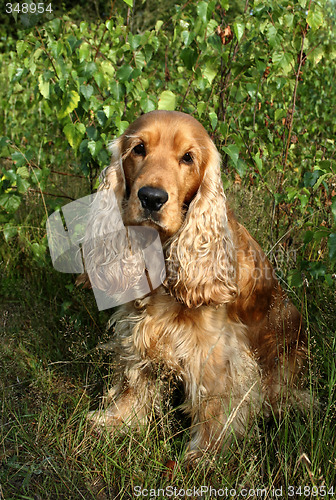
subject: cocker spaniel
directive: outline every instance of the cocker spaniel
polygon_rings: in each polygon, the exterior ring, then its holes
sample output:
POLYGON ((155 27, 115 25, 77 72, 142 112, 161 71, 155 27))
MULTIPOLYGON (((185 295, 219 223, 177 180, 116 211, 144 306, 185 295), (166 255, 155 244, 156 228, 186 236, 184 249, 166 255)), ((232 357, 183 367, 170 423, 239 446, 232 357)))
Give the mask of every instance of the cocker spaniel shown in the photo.
POLYGON ((164 251, 167 275, 163 285, 145 296, 121 307, 115 315, 115 333, 111 343, 118 360, 119 372, 117 384, 107 393, 108 407, 92 413, 88 417, 97 424, 112 430, 122 425, 137 426, 147 423, 154 408, 159 407, 165 386, 158 380, 158 374, 174 375, 183 382, 185 397, 184 410, 191 418, 191 436, 188 452, 192 458, 208 448, 218 449, 234 432, 238 437, 244 434, 251 418, 262 410, 267 414, 279 411, 283 402, 304 399, 299 381, 306 354, 306 342, 301 316, 279 285, 272 267, 259 245, 234 217, 227 204, 221 180, 220 155, 203 126, 190 115, 174 111, 154 111, 139 117, 111 146, 112 164, 103 171, 101 189, 114 190, 125 226, 150 226, 159 232, 164 251))

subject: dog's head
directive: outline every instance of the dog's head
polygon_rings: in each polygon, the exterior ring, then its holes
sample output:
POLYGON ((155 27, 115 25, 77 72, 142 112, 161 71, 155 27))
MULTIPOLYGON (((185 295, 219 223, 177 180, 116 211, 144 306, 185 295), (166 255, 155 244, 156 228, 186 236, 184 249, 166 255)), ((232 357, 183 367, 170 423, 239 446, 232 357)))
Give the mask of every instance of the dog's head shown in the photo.
POLYGON ((140 117, 130 125, 123 135, 113 141, 110 147, 112 154, 112 164, 103 171, 101 189, 114 189, 125 225, 136 226, 150 226, 158 230, 162 241, 166 248, 167 264, 167 285, 172 293, 190 307, 204 304, 230 302, 236 295, 235 273, 236 259, 235 250, 228 222, 225 199, 220 172, 220 155, 203 126, 194 118, 184 113, 172 111, 153 111, 140 117))
POLYGON ((178 112, 155 111, 141 116, 128 128, 124 134, 112 143, 111 148, 114 163, 105 171, 105 183, 113 183, 117 190, 121 204, 124 223, 128 225, 147 225, 155 227, 159 232, 163 241, 175 234, 181 226, 189 206, 196 194, 202 182, 207 165, 212 161, 218 161, 218 153, 203 126, 191 116, 178 112), (121 167, 122 173, 118 172, 121 167))

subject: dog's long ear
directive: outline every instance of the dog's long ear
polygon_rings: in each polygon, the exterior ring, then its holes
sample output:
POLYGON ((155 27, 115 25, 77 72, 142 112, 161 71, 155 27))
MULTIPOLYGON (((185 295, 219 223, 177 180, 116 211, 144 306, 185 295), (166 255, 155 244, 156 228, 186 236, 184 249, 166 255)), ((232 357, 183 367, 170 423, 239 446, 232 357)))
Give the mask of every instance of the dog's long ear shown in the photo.
MULTIPOLYGON (((110 165, 103 170, 100 175, 100 184, 98 188, 98 191, 105 189, 113 189, 116 197, 120 213, 122 213, 122 204, 125 194, 125 178, 122 163, 122 136, 110 142, 109 149, 112 156, 110 165)), ((76 285, 83 285, 84 288, 91 288, 91 284, 86 272, 78 276, 76 280, 76 285)))
POLYGON ((113 189, 118 202, 119 208, 121 212, 122 206, 122 202, 125 195, 126 185, 125 181, 125 177, 122 164, 122 141, 123 139, 122 136, 111 142, 109 146, 109 150, 112 156, 111 160, 111 164, 102 171, 100 178, 100 184, 98 190, 105 189, 113 189))
POLYGON ((185 220, 179 231, 168 244, 167 253, 167 279, 166 284, 173 295, 189 307, 196 307, 206 303, 215 305, 232 302, 236 298, 238 289, 236 279, 236 252, 232 233, 230 229, 226 207, 226 199, 223 188, 220 170, 220 156, 213 143, 209 140, 209 159, 202 182, 195 197, 190 204, 185 220))

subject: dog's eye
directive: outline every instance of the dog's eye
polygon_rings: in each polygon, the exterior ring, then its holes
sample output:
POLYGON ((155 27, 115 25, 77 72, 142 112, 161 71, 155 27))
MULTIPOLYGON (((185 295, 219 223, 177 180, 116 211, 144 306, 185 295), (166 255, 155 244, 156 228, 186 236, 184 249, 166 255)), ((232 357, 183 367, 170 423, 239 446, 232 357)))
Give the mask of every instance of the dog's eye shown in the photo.
POLYGON ((193 157, 191 153, 187 152, 188 153, 185 153, 181 160, 184 163, 189 164, 193 163, 193 157))
POLYGON ((145 147, 143 143, 140 143, 133 148, 132 152, 136 155, 144 157, 146 156, 146 152, 145 147))

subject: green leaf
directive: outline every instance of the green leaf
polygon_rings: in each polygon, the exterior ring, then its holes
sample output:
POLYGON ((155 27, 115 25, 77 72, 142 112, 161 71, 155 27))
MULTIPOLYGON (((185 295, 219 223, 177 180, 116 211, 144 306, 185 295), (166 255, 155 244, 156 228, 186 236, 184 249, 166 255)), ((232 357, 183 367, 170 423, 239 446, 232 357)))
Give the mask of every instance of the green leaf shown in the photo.
POLYGON ((21 199, 19 196, 7 193, 5 194, 0 195, 0 205, 6 212, 11 213, 16 212, 19 207, 21 203, 21 199))
POLYGON ((319 187, 321 183, 329 177, 331 177, 334 175, 331 173, 326 173, 322 175, 321 175, 317 181, 313 188, 313 191, 316 191, 319 187))
POLYGON ((26 179, 22 179, 19 175, 17 178, 17 187, 18 193, 23 194, 27 191, 30 186, 30 184, 26 179))
POLYGON ((69 48, 71 53, 75 50, 82 44, 82 40, 81 39, 77 39, 74 35, 71 35, 67 37, 66 40, 68 43, 69 48))
POLYGON ((16 235, 18 231, 17 227, 12 225, 12 224, 9 223, 5 225, 3 230, 3 234, 6 242, 8 242, 8 240, 12 238, 16 235))
MULTIPOLYGON (((114 28, 114 22, 110 19, 108 20, 107 20, 105 24, 108 31, 112 32, 114 28)), ((82 22, 81 25, 83 24, 82 22)))
POLYGON ((155 110, 155 104, 151 98, 146 94, 142 96, 140 100, 140 104, 141 108, 145 113, 155 110))
POLYGON ((321 60, 325 53, 324 47, 320 46, 319 46, 314 49, 310 51, 309 52, 307 55, 307 59, 313 62, 314 65, 317 65, 321 60))
POLYGON ((234 23, 233 27, 235 35, 239 43, 244 33, 245 27, 246 26, 242 23, 234 23))
POLYGON ((330 230, 326 228, 323 228, 319 230, 315 230, 313 235, 313 239, 318 242, 321 242, 322 239, 328 237, 330 232, 330 230))
POLYGON ((275 64, 282 70, 284 74, 288 74, 291 70, 294 65, 293 55, 291 53, 287 52, 279 52, 275 51, 272 56, 272 59, 274 63, 275 64))
POLYGON ((139 46, 141 42, 141 35, 134 35, 131 33, 129 33, 128 41, 132 50, 135 51, 139 46))
POLYGON ((126 3, 129 7, 133 7, 133 0, 123 0, 125 4, 126 3))
POLYGON ((181 37, 185 46, 188 46, 189 44, 192 40, 193 39, 190 32, 187 30, 183 30, 181 33, 181 37))
POLYGON ((104 107, 103 105, 103 110, 107 118, 107 119, 111 118, 115 110, 114 106, 106 105, 104 107))
POLYGON ((88 141, 89 143, 88 139, 85 139, 81 141, 79 148, 79 152, 84 155, 86 152, 87 154, 88 145, 88 141))
POLYGON ((325 274, 324 278, 326 283, 329 285, 327 286, 333 286, 334 283, 333 278, 331 274, 325 274))
POLYGON ((79 95, 76 91, 72 90, 66 94, 63 100, 62 107, 58 114, 58 118, 63 118, 74 110, 77 106, 80 100, 80 96, 79 95))
POLYGON ((197 110, 199 118, 201 117, 203 113, 206 106, 206 103, 203 101, 198 101, 197 106, 197 110))
POLYGON ((298 195, 299 200, 300 198, 301 203, 301 207, 303 208, 308 204, 309 200, 309 196, 308 196, 304 194, 299 194, 301 195, 298 195))
POLYGON ((253 158, 255 162, 259 173, 262 173, 263 169, 263 165, 262 160, 260 157, 260 152, 258 152, 253 158))
POLYGON ((95 83, 96 81, 97 85, 101 90, 105 85, 105 79, 104 75, 102 71, 98 71, 100 72, 96 72, 93 76, 94 76, 95 83))
POLYGON ((30 173, 27 167, 26 166, 22 166, 22 167, 17 168, 17 175, 24 179, 28 179, 30 177, 30 173))
POLYGON ((113 96, 117 102, 121 101, 121 100, 125 94, 125 85, 117 81, 112 81, 110 85, 110 89, 113 96))
POLYGON ((161 93, 159 97, 158 105, 158 109, 161 110, 174 110, 176 105, 176 97, 174 93, 168 90, 166 90, 161 93))
POLYGON ((81 76, 85 77, 88 80, 93 76, 97 70, 97 66, 95 62, 91 61, 87 62, 86 61, 80 66, 81 74, 82 72, 81 76))
POLYGON ((129 122, 127 121, 120 121, 118 124, 118 134, 116 135, 122 135, 128 127, 129 126, 129 122))
POLYGON ((289 186, 286 191, 287 195, 287 198, 289 202, 293 202, 291 201, 296 198, 298 194, 299 190, 297 187, 295 187, 289 186))
POLYGON ((43 97, 47 99, 49 98, 50 90, 50 82, 48 81, 44 81, 42 75, 39 75, 38 80, 39 83, 38 84, 39 89, 43 97))
POLYGON ((56 41, 58 42, 53 42, 51 45, 52 53, 54 57, 55 58, 57 59, 62 53, 64 49, 64 47, 61 41, 56 41))
POLYGON ((99 136, 99 133, 96 127, 92 126, 90 126, 86 128, 86 131, 87 135, 90 140, 97 141, 99 136))
POLYGON ((333 216, 336 222, 336 197, 335 195, 332 199, 331 205, 331 209, 333 216))
POLYGON ((135 63, 136 67, 140 69, 144 69, 143 68, 146 64, 145 57, 143 53, 139 52, 138 52, 134 55, 135 63))
POLYGON ((249 83, 246 85, 246 89, 249 95, 252 99, 254 99, 257 91, 257 86, 258 85, 249 83))
POLYGON ((97 141, 91 140, 88 143, 88 148, 92 156, 92 157, 96 157, 101 149, 103 145, 101 141, 97 141))
POLYGON ((331 260, 335 260, 336 258, 336 233, 331 233, 329 236, 328 242, 329 252, 329 256, 331 260))
POLYGON ((11 169, 8 170, 4 170, 3 172, 3 176, 1 180, 5 179, 9 180, 12 185, 14 185, 16 184, 17 176, 15 171, 11 169))
POLYGON ((213 65, 209 63, 207 63, 204 70, 202 72, 203 76, 207 79, 210 84, 211 84, 217 73, 218 69, 218 65, 216 66, 213 65))
POLYGON ((85 133, 85 125, 81 123, 75 123, 77 124, 69 123, 63 128, 63 131, 71 147, 75 150, 77 150, 80 144, 85 133))
POLYGON ((24 73, 24 69, 22 68, 18 68, 17 67, 16 72, 11 81, 13 83, 18 82, 20 81, 23 74, 24 73))
POLYGON ((287 29, 292 27, 293 26, 294 16, 292 13, 289 13, 284 15, 284 25, 285 25, 287 29))
MULTIPOLYGON (((210 34, 215 34, 216 30, 218 26, 218 22, 214 19, 212 19, 208 22, 207 27, 207 33, 210 34)), ((217 35, 216 34, 215 41, 210 42, 210 40, 208 39, 210 43, 215 43, 214 47, 220 48, 220 41, 217 35), (218 42, 218 46, 217 44, 218 42)))
POLYGON ((277 121, 281 119, 286 117, 287 113, 287 111, 281 108, 279 108, 275 110, 274 117, 275 121, 277 121))
POLYGON ((97 159, 100 165, 103 166, 107 166, 110 162, 110 156, 104 147, 98 154, 97 159))
POLYGON ((323 173, 321 170, 315 170, 312 172, 305 172, 304 177, 304 186, 307 187, 313 187, 316 183, 318 179, 323 173))
POLYGON ((247 170, 247 166, 245 162, 243 160, 239 159, 238 159, 237 163, 235 166, 235 168, 240 177, 244 177, 245 174, 247 170))
POLYGON ((227 123, 222 123, 224 122, 220 123, 220 132, 224 139, 225 138, 226 138, 228 134, 228 131, 229 127, 227 123))
POLYGON ((29 46, 28 43, 22 40, 18 40, 16 44, 16 49, 19 57, 20 59, 29 46))
POLYGON ((83 42, 79 48, 78 50, 79 60, 81 63, 89 58, 90 53, 91 51, 91 47, 87 42, 83 42))
POLYGON ((325 172, 333 172, 332 165, 332 161, 328 160, 323 160, 319 162, 318 167, 318 168, 323 170, 325 172))
POLYGON ((131 75, 133 71, 133 69, 131 66, 127 65, 123 65, 117 72, 116 74, 116 78, 120 81, 122 82, 129 81, 131 75))
POLYGON ((197 53, 198 52, 193 49, 189 48, 186 48, 181 51, 180 56, 184 64, 187 69, 192 70, 192 69, 194 65, 197 60, 197 53))
POLYGON ((288 282, 291 287, 298 287, 302 285, 302 276, 301 271, 297 270, 292 270, 294 271, 290 271, 288 278, 288 282))
POLYGON ((237 134, 232 134, 231 136, 234 142, 234 143, 238 148, 240 151, 244 146, 244 142, 241 136, 237 134))
POLYGON ((16 151, 10 155, 13 161, 16 166, 16 168, 20 167, 26 164, 26 159, 24 155, 20 152, 16 151))
POLYGON ((207 22, 207 15, 208 3, 204 1, 202 1, 197 3, 197 14, 200 19, 205 23, 207 22))
POLYGON ((50 26, 52 27, 54 34, 58 37, 60 33, 61 23, 61 19, 57 18, 55 18, 50 22, 50 26))
POLYGON ((239 148, 235 145, 228 145, 230 146, 223 147, 223 149, 228 156, 230 157, 236 167, 238 161, 239 155, 239 148))
POLYGON ((316 5, 314 9, 310 9, 306 20, 309 26, 314 30, 318 29, 323 23, 324 19, 322 10, 317 6, 316 5))
POLYGON ((92 95, 94 91, 93 87, 90 85, 80 85, 80 91, 86 100, 89 100, 92 95))
POLYGON ((106 125, 107 119, 105 112, 102 110, 98 110, 97 113, 97 117, 98 123, 102 126, 106 125))
POLYGON ((320 261, 318 262, 312 262, 309 264, 309 268, 308 268, 310 273, 314 278, 318 278, 324 276, 326 271, 325 265, 321 262, 320 261))
POLYGON ((209 115, 210 120, 212 129, 215 130, 216 127, 218 122, 218 118, 216 113, 214 112, 210 112, 209 115))

